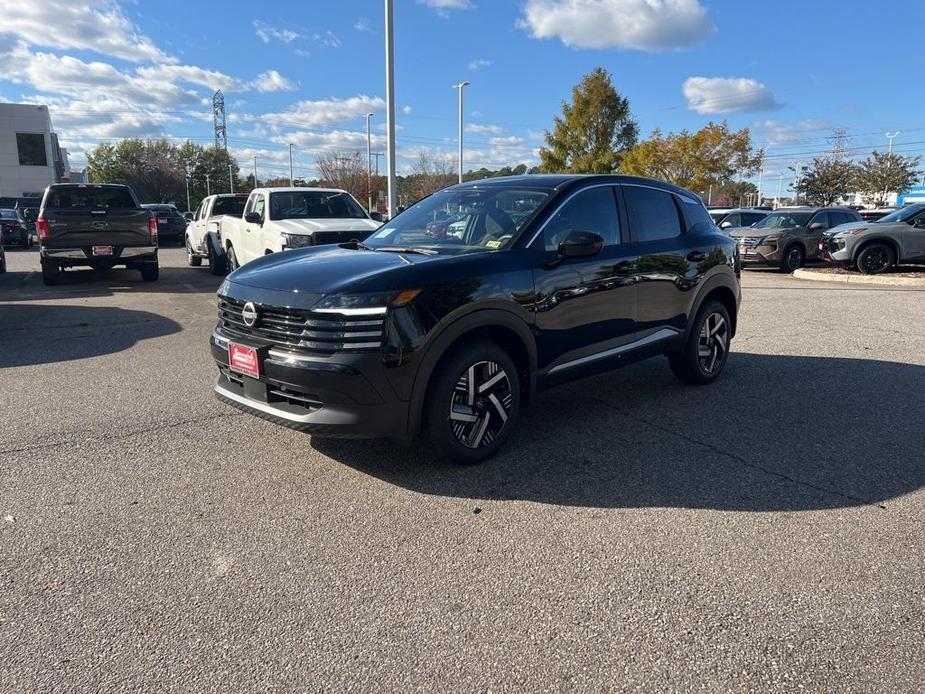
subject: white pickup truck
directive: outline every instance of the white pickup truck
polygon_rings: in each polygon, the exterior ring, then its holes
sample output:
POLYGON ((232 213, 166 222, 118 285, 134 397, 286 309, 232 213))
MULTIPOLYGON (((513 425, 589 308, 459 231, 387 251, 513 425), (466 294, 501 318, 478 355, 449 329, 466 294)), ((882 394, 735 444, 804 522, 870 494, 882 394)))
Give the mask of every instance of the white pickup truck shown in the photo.
POLYGON ((219 219, 225 215, 237 218, 241 217, 248 198, 247 193, 237 194, 230 193, 210 195, 204 198, 186 228, 186 247, 189 266, 199 267, 206 258, 213 274, 222 275, 226 272, 224 253, 218 236, 219 219))
POLYGON ((342 190, 300 187, 290 188, 259 188, 251 191, 240 218, 222 217, 218 222, 218 229, 230 272, 239 266, 270 253, 316 245, 343 243, 353 240, 362 241, 380 226, 380 222, 374 221, 348 192, 342 190))

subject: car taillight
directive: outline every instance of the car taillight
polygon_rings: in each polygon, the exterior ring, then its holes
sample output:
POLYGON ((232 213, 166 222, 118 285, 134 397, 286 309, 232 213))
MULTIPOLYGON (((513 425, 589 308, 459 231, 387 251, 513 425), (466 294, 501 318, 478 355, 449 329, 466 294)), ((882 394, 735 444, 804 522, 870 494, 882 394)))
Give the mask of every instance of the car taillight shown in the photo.
POLYGON ((48 221, 43 217, 39 216, 36 221, 36 228, 39 240, 44 241, 47 239, 49 231, 48 221))
POLYGON ((152 244, 157 244, 158 236, 158 229, 157 220, 153 217, 148 219, 148 224, 150 239, 152 244))

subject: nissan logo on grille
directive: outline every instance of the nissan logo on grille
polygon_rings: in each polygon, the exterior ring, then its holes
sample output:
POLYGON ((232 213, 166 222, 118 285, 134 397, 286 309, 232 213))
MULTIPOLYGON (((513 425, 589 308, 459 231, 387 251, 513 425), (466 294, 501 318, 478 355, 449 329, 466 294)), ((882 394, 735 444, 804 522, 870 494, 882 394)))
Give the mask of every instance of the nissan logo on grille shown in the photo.
POLYGON ((241 316, 243 321, 247 327, 254 327, 257 323, 259 319, 259 314, 255 305, 253 302, 247 302, 243 307, 241 316))

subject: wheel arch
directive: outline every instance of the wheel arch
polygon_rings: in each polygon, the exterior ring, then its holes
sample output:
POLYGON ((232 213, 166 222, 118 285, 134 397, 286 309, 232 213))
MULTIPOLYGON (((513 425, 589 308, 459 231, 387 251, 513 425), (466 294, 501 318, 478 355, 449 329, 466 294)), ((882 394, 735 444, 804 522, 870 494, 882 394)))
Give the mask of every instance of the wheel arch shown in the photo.
POLYGON ((426 351, 417 372, 412 390, 409 409, 408 433, 412 436, 420 431, 423 418, 423 410, 428 388, 434 373, 447 354, 469 342, 482 339, 493 341, 508 352, 515 364, 520 378, 521 402, 524 406, 529 404, 535 392, 537 362, 536 343, 530 328, 522 319, 507 311, 496 309, 484 309, 471 312, 449 324, 435 336, 426 351))
POLYGON ((866 248, 875 243, 882 243, 890 247, 894 254, 896 263, 899 264, 901 261, 901 250, 899 244, 893 239, 889 237, 872 237, 874 238, 865 239, 856 246, 852 254, 852 262, 856 265, 860 253, 866 248))
POLYGON ((690 310, 688 321, 688 331, 701 307, 709 300, 716 299, 724 305, 729 313, 732 324, 732 336, 735 336, 737 329, 738 305, 737 294, 738 290, 735 280, 724 274, 715 276, 705 283, 701 289, 690 310))

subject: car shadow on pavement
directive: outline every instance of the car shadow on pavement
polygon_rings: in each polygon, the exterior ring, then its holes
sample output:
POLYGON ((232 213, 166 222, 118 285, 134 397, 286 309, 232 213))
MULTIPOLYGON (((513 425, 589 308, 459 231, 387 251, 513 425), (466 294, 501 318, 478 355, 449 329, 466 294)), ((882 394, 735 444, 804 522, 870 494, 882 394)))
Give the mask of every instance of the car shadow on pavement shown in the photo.
POLYGON ((325 455, 386 482, 424 494, 466 498, 474 501, 515 500, 580 507, 671 507, 741 511, 797 511, 881 504, 925 485, 925 429, 920 425, 925 419, 925 366, 872 360, 735 353, 718 383, 703 388, 676 383, 663 359, 654 359, 620 371, 545 391, 522 415, 514 435, 500 454, 478 467, 455 467, 437 461, 431 448, 422 443, 408 450, 384 442, 312 439, 311 445, 325 455))
POLYGON ((44 286, 38 268, 33 272, 8 272, 0 275, 0 302, 48 300, 79 297, 105 297, 125 293, 167 293, 174 294, 215 293, 223 278, 211 274, 207 268, 182 268, 161 266, 159 279, 153 282, 144 282, 139 271, 118 268, 102 273, 86 268, 74 268, 64 272, 58 285, 44 286))
POLYGON ((53 363, 81 359, 119 352, 130 348, 140 341, 180 332, 181 326, 172 320, 150 312, 117 308, 64 305, 17 305, 0 303, 0 368, 53 363))

